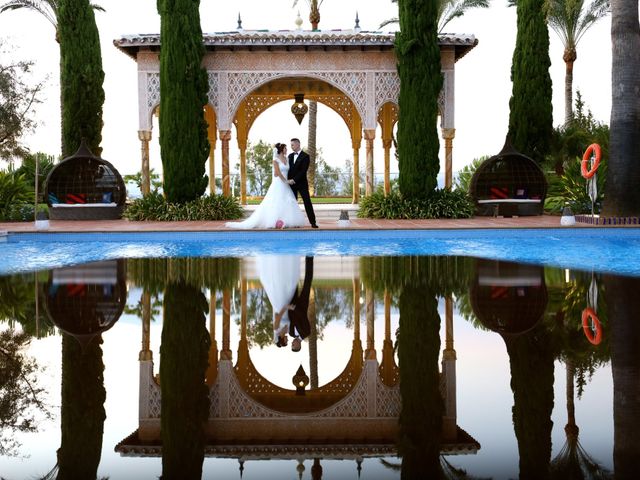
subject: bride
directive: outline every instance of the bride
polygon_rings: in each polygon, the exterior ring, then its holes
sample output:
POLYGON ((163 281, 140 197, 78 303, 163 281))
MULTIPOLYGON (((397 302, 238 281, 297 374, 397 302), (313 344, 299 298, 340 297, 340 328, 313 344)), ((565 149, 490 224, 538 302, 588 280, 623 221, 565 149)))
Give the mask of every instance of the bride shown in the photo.
POLYGON ((288 182, 287 177, 289 166, 286 155, 287 149, 286 145, 277 142, 273 151, 273 176, 271 184, 261 203, 250 217, 240 222, 226 222, 226 227, 237 229, 250 229, 257 228, 261 229, 295 227, 300 227, 306 225, 306 218, 299 207, 294 194, 288 182))

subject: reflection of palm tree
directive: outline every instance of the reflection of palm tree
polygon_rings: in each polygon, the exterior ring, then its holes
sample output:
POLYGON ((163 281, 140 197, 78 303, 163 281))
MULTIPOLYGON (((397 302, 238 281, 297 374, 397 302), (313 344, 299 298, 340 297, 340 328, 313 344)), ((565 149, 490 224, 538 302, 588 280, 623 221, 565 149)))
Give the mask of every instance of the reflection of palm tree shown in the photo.
POLYGON ((567 423, 565 427, 566 440, 564 446, 551 463, 551 478, 564 479, 604 479, 609 478, 609 473, 604 469, 584 450, 579 441, 579 428, 576 423, 575 414, 574 389, 575 369, 571 361, 567 361, 565 365, 566 367, 566 391, 567 413, 567 423))
MULTIPOLYGON (((463 16, 469 9, 476 8, 489 8, 489 0, 438 0, 438 33, 442 32, 445 26, 454 19, 463 16)), ((399 19, 396 16, 395 18, 389 19, 380 24, 380 28, 392 24, 399 23, 399 19)), ((397 0, 392 0, 393 3, 397 3, 397 0)))

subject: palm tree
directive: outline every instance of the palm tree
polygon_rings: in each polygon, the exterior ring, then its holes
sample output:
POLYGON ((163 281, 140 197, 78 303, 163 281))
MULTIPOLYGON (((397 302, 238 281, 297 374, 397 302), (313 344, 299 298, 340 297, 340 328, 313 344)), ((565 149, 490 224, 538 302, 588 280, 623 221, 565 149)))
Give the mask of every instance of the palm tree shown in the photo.
POLYGON ((609 0, 592 0, 587 6, 585 0, 546 0, 545 6, 548 24, 559 36, 564 47, 563 59, 566 65, 565 76, 565 125, 571 121, 573 114, 572 86, 573 80, 573 66, 577 56, 577 44, 589 28, 609 13, 610 5, 609 0))
MULTIPOLYGON (((489 8, 489 0, 438 0, 439 4, 438 9, 438 33, 442 32, 445 26, 455 18, 463 16, 467 10, 474 8, 489 8)), ((400 23, 398 17, 394 17, 385 21, 380 24, 380 28, 392 24, 400 23)), ((393 3, 397 3, 398 0, 392 0, 393 3)))
MULTIPOLYGON (((312 25, 312 30, 317 30, 320 19, 320 12, 319 8, 322 4, 324 0, 306 0, 310 7, 310 11, 309 20, 312 25)), ((298 4, 298 0, 294 0, 292 8, 298 4)))
MULTIPOLYGON (((6 11, 21 9, 27 9, 35 11, 42 15, 53 25, 56 33, 56 41, 58 41, 58 20, 57 22, 59 4, 58 0, 0 0, 0 14, 6 11)), ((105 11, 102 7, 96 4, 91 3, 90 5, 94 10, 101 11, 105 11)))
POLYGON ((611 4, 612 78, 612 109, 610 127, 610 164, 607 175, 606 195, 601 215, 614 216, 634 216, 640 214, 640 161, 640 134, 640 94, 640 26, 637 0, 616 0, 611 4))

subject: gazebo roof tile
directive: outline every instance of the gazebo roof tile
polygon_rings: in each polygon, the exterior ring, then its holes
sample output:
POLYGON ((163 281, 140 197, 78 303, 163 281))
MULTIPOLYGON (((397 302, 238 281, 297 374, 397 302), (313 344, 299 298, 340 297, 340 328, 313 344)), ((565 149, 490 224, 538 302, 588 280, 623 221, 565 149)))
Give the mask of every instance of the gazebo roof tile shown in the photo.
MULTIPOLYGON (((394 49, 395 33, 391 32, 344 30, 337 30, 312 31, 296 30, 245 30, 209 33, 203 34, 203 41, 206 48, 211 50, 224 49, 281 48, 285 49, 293 47, 311 47, 342 48, 349 47, 394 49)), ((160 34, 135 34, 126 35, 114 40, 114 45, 125 53, 135 59, 138 51, 143 48, 156 49, 160 46, 160 34)), ((478 41, 473 34, 439 34, 439 45, 444 46, 451 46, 456 49, 456 61, 477 45, 478 41)))

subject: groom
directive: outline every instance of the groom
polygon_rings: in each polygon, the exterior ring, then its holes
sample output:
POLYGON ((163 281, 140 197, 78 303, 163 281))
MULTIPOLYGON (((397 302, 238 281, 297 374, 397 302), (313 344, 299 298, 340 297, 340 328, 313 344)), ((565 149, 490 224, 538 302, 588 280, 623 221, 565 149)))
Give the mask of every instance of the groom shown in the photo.
POLYGON ((292 152, 288 157, 289 164, 288 181, 297 200, 298 194, 302 197, 306 213, 312 228, 318 228, 313 208, 310 197, 307 177, 307 173, 310 162, 310 158, 308 154, 301 150, 300 140, 296 138, 291 138, 291 146, 292 152))
POLYGON ((290 304, 289 312, 290 326, 289 336, 293 337, 291 348, 293 352, 298 352, 301 348, 301 344, 303 339, 309 336, 311 330, 308 315, 309 302, 311 285, 313 280, 313 264, 314 258, 307 256, 305 259, 305 272, 303 286, 299 294, 297 286, 290 304))

